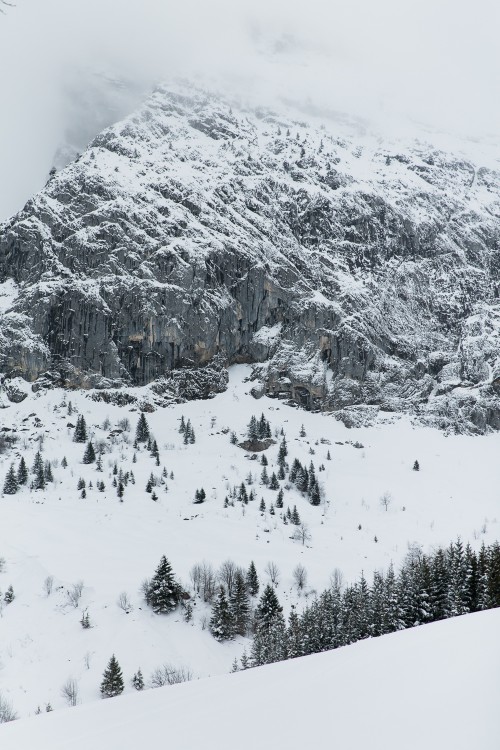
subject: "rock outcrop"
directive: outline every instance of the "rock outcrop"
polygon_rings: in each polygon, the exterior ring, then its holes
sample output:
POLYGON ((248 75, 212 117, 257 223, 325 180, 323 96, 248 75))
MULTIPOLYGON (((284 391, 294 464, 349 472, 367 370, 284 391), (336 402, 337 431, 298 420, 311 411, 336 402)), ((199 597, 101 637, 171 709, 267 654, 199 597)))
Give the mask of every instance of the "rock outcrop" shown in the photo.
MULTIPOLYGON (((0 230, 0 373, 33 381, 48 372, 69 387, 106 387, 144 384, 209 363, 217 356, 228 363, 252 362, 268 393, 293 400, 307 408, 334 410, 353 425, 378 411, 409 411, 440 427, 482 432, 500 427, 500 172, 490 163, 444 152, 425 143, 393 144, 335 123, 312 124, 269 112, 240 109, 192 87, 158 89, 137 113, 100 134, 77 160, 51 178, 45 188, 0 230)), ((189 395, 184 375, 178 388, 189 395)))

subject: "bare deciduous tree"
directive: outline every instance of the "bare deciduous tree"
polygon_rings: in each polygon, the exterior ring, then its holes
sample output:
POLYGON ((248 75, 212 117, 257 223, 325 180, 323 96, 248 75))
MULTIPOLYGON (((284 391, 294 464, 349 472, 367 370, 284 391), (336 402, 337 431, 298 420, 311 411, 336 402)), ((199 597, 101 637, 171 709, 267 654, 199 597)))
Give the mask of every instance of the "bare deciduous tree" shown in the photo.
POLYGON ((200 563, 195 564, 191 569, 190 576, 194 591, 199 594, 205 602, 211 602, 215 594, 217 586, 217 577, 213 568, 210 564, 204 561, 200 565, 200 563))
POLYGON ((389 492, 385 492, 380 498, 380 502, 381 506, 385 508, 387 512, 388 508, 392 501, 392 497, 390 493, 389 492))
POLYGON ((193 675, 190 669, 185 667, 180 667, 176 668, 168 664, 164 664, 163 666, 156 669, 152 672, 150 683, 153 688, 182 683, 193 679, 193 675))
POLYGON ((341 590, 343 586, 343 573, 339 568, 335 568, 332 572, 330 576, 330 588, 337 591, 341 590))
POLYGON ((117 600, 117 604, 124 612, 128 614, 132 611, 132 605, 128 596, 127 592, 121 592, 117 600))
POLYGON ((218 578, 220 582, 226 586, 227 592, 230 597, 232 594, 235 582, 237 571, 238 573, 238 567, 233 561, 228 559, 222 563, 218 573, 218 578))
POLYGON ((312 539, 311 534, 307 525, 302 521, 299 526, 295 530, 293 534, 293 539, 299 541, 304 545, 312 539))
POLYGON ((15 720, 18 718, 16 713, 13 709, 12 704, 5 698, 4 698, 0 692, 0 724, 10 722, 15 720))
POLYGON ((51 575, 45 578, 43 586, 46 594, 48 596, 52 595, 51 594, 53 589, 54 577, 51 575))
POLYGON ((296 565, 293 571, 293 578, 296 585, 299 591, 303 590, 307 583, 307 573, 306 568, 300 563, 296 565))
POLYGON ((276 563, 269 561, 266 565, 264 571, 269 577, 273 586, 277 587, 279 580, 280 572, 278 567, 276 563))
POLYGON ((79 604, 82 594, 84 586, 83 581, 78 581, 77 583, 73 584, 67 592, 67 597, 69 602, 74 608, 78 608, 79 604))
POLYGON ((76 706, 78 702, 78 696, 79 692, 77 680, 70 678, 64 684, 61 689, 61 695, 66 701, 69 706, 76 706))

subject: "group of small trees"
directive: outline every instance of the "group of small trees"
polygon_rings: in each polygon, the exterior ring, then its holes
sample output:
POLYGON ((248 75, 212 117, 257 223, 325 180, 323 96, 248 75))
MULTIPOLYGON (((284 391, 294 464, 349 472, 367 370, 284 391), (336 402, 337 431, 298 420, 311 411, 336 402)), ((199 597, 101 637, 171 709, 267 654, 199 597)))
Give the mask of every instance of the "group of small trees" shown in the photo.
MULTIPOLYGON (((341 578, 336 574, 331 586, 310 604, 300 616, 292 609, 287 628, 280 609, 276 604, 274 591, 266 591, 267 609, 273 612, 273 617, 261 617, 256 629, 251 652, 251 666, 332 649, 364 639, 459 615, 500 606, 500 545, 497 541, 487 548, 484 544, 478 554, 459 540, 445 549, 440 548, 430 555, 424 555, 418 550, 412 550, 397 575, 391 565, 385 575, 376 571, 371 587, 363 575, 357 583, 342 588, 341 578)), ((302 572, 294 573, 297 585, 302 572)), ((257 612, 263 613, 263 601, 257 612)))
POLYGON ((298 459, 294 459, 289 475, 290 481, 294 483, 298 490, 302 493, 308 496, 310 503, 315 506, 319 505, 321 501, 321 494, 319 484, 317 479, 314 465, 311 460, 308 470, 298 459))
POLYGON ((190 420, 185 421, 184 416, 182 416, 180 423, 179 432, 184 435, 183 441, 185 445, 190 444, 194 444, 196 441, 195 433, 190 420))
POLYGON ((250 626, 251 610, 250 597, 255 596, 259 588, 257 573, 253 561, 246 573, 237 567, 230 561, 226 561, 221 568, 220 576, 221 582, 217 598, 212 610, 212 614, 209 625, 209 629, 216 640, 221 641, 230 639, 237 635, 246 635, 250 626))
POLYGON ((247 430, 247 436, 250 441, 264 440, 271 437, 271 429, 269 421, 266 419, 264 414, 262 412, 260 419, 257 419, 253 414, 250 420, 247 430))
MULTIPOLYGON (((13 462, 10 466, 5 478, 3 488, 4 494, 16 494, 20 487, 27 484, 29 479, 29 474, 24 457, 21 457, 16 471, 13 462)), ((40 451, 37 451, 31 472, 33 476, 30 486, 33 489, 44 489, 48 483, 53 481, 52 467, 49 461, 44 462, 40 451)))

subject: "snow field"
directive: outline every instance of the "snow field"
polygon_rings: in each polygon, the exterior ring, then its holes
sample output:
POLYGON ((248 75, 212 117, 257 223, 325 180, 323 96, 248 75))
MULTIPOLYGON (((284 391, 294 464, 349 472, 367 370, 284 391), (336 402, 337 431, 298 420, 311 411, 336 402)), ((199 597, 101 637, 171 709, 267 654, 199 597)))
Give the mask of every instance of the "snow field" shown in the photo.
MULTIPOLYGON (((137 463, 132 463, 134 433, 139 413, 135 407, 118 407, 91 400, 88 393, 55 391, 36 394, 0 412, 1 427, 16 427, 20 438, 12 453, 0 456, 1 483, 13 457, 17 466, 21 453, 31 469, 39 435, 43 435, 43 458, 53 461, 54 484, 44 491, 23 490, 0 498, 0 555, 7 561, 0 577, 1 591, 13 584, 17 599, 3 609, 0 619, 0 690, 22 717, 33 713, 38 706, 64 707, 61 686, 70 677, 78 681, 80 702, 98 699, 101 676, 111 654, 115 653, 125 674, 126 692, 135 692, 128 681, 140 666, 147 683, 152 670, 166 663, 190 668, 197 678, 228 672, 249 641, 241 637, 221 645, 204 629, 210 609, 197 599, 192 623, 185 624, 180 611, 166 617, 154 615, 146 606, 139 588, 143 579, 152 575, 164 553, 187 590, 192 565, 205 560, 216 568, 227 558, 246 568, 253 558, 262 584, 268 581, 264 568, 270 560, 280 568, 279 597, 287 612, 292 604, 306 601, 293 587, 292 569, 301 562, 308 572, 308 597, 327 586, 334 567, 341 569, 347 582, 402 560, 410 544, 419 543, 426 550, 461 537, 475 546, 498 539, 498 437, 445 436, 434 429, 413 426, 407 418, 370 428, 348 429, 329 415, 306 413, 265 397, 257 401, 250 396, 249 367, 231 368, 229 390, 210 401, 187 403, 145 414, 160 451, 160 468, 144 447, 137 451, 137 463), (288 464, 296 457, 307 466, 312 458, 325 497, 322 506, 315 508, 293 488, 285 491, 284 507, 296 505, 311 534, 311 541, 304 546, 290 538, 294 529, 267 510, 277 493, 259 485, 261 462, 249 460, 247 453, 230 442, 226 427, 242 437, 252 414, 259 416, 263 411, 274 429, 283 427, 288 444, 288 464), (94 441, 105 440, 112 450, 103 457, 104 473, 81 463, 85 446, 71 441, 77 412, 83 414, 94 441), (223 508, 227 488, 245 481, 250 470, 255 476, 256 502, 223 508), (111 483, 114 461, 125 471, 134 470, 136 485, 128 484, 121 504, 111 483), (144 491, 150 472, 159 476, 164 465, 175 474, 167 492, 156 486, 157 503, 144 491), (177 429, 181 415, 192 421, 197 443, 185 446, 177 429), (127 444, 107 436, 125 416, 132 422, 127 444), (66 592, 78 580, 85 584, 78 608, 69 605, 66 592), (116 603, 123 590, 128 594, 134 609, 127 615, 116 603), (76 488, 79 476, 95 485, 83 500, 76 488), (205 504, 193 505, 194 492, 202 486, 208 494, 205 504), (93 627, 85 631, 79 623, 83 610, 87 610, 93 627), (46 576, 54 576, 53 593, 47 597, 43 586, 46 576), (386 512, 379 500, 386 491, 392 498, 386 512), (71 417, 61 405, 64 398, 76 409, 71 417), (99 478, 107 484, 103 494, 94 487, 99 478), (267 508, 263 516, 257 506, 264 496, 267 508), (415 458, 420 462, 420 472, 411 471, 415 458), (106 416, 112 428, 101 429, 106 416), (307 437, 298 437, 303 423, 307 437), (59 464, 66 455, 68 468, 59 464)), ((275 466, 280 437, 267 452, 270 476, 275 466)), ((149 389, 128 389, 131 394, 145 396, 149 389)))

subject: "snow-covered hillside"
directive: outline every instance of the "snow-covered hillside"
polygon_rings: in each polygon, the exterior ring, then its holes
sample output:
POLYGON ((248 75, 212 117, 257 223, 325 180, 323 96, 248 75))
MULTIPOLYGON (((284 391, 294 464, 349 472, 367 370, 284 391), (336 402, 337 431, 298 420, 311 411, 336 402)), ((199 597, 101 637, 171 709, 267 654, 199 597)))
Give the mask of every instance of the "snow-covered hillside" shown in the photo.
POLYGON ((498 433, 483 437, 445 436, 437 430, 414 425, 407 416, 370 428, 349 429, 331 416, 302 411, 265 396, 257 400, 250 395, 249 366, 231 367, 228 390, 209 401, 195 401, 145 412, 159 449, 159 466, 144 446, 132 447, 140 408, 155 401, 155 392, 149 387, 117 392, 136 401, 121 407, 92 399, 96 392, 44 390, 34 393, 20 380, 18 386, 30 395, 0 411, 2 435, 18 439, 0 458, 1 485, 12 461, 17 466, 22 455, 30 469, 40 445, 44 461, 51 461, 54 480, 42 491, 23 486, 16 494, 0 496, 0 557, 6 558, 0 581, 2 593, 12 584, 16 598, 2 609, 0 620, 0 692, 23 718, 50 703, 56 711, 66 706, 60 688, 69 678, 76 679, 81 703, 98 699, 101 675, 113 651, 123 668, 127 692, 134 692, 129 679, 140 666, 147 683, 153 670, 165 663, 190 669, 195 677, 227 673, 249 643, 243 636, 220 645, 206 629, 210 608, 195 597, 193 621, 185 623, 180 610, 168 616, 153 615, 140 592, 141 581, 151 576, 164 553, 186 589, 192 593, 189 574, 193 564, 206 561, 216 567, 229 558, 246 569, 253 559, 262 584, 269 580, 264 569, 270 560, 279 567, 278 597, 288 612, 293 603, 300 608, 329 583, 331 573, 338 567, 347 582, 402 561, 412 544, 422 545, 424 552, 460 537, 475 548, 498 539, 498 433), (313 460, 322 491, 322 504, 315 508, 295 487, 282 480, 284 510, 270 513, 278 493, 260 484, 262 463, 230 440, 233 429, 241 441, 253 414, 269 419, 276 443, 267 450, 269 476, 276 469, 281 428, 287 438, 289 464, 297 457, 306 466, 313 460), (86 445, 72 442, 77 415, 84 415, 92 442, 103 450, 103 472, 81 462, 86 445), (282 522, 281 513, 295 504, 312 537, 304 544, 292 538, 295 526, 282 522), (114 463, 121 472, 133 471, 136 484, 128 483, 121 503, 112 484, 114 463), (244 482, 257 498, 247 504, 231 500, 231 490, 244 482), (305 591, 298 593, 291 574, 298 563, 304 564, 309 578, 305 591), (178 429, 182 416, 192 423, 197 441, 186 445, 178 429), (155 487, 157 501, 145 490, 150 473, 160 479, 165 466, 168 477, 155 487), (69 603, 67 591, 83 580, 83 594, 75 608, 69 603), (120 593, 127 592, 131 605, 128 614, 117 605, 120 593), (195 491, 204 487, 206 502, 194 505, 195 491), (79 621, 87 610, 92 627, 84 630, 79 621), (48 595, 43 582, 53 575, 53 591, 48 595), (86 497, 76 487, 83 478, 86 497), (96 481, 105 481, 104 492, 97 490, 96 481), (389 492, 387 509, 379 500, 389 492), (421 471, 411 470, 417 459, 421 471), (259 510, 262 497, 267 509, 259 510))
POLYGON ((137 695, 116 698, 22 721, 0 727, 1 750, 78 750, 119 748, 125 750, 162 743, 179 750, 202 747, 208 750, 259 750, 341 747, 345 750, 444 750, 497 749, 500 741, 499 705, 500 701, 498 632, 500 625, 500 609, 466 616, 367 641, 329 653, 302 658, 233 675, 168 687, 137 695))

